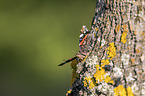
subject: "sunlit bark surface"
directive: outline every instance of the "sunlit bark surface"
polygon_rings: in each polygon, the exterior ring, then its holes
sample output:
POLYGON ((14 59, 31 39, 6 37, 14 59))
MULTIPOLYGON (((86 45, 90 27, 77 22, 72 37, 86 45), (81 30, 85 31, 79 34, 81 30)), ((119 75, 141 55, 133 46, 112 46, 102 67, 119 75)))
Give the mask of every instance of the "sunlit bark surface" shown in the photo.
MULTIPOLYGON (((80 47, 80 54, 87 54, 85 58, 81 62, 73 61, 71 65, 73 69, 72 80, 72 85, 68 91, 66 95, 71 96, 145 96, 145 71, 144 73, 145 67, 145 11, 144 13, 145 5, 145 1, 141 0, 112 0, 97 0, 94 17, 92 21, 92 27, 89 34, 88 33, 86 38, 83 43, 80 47)), ((86 31, 84 25, 81 30, 82 32, 86 31)))

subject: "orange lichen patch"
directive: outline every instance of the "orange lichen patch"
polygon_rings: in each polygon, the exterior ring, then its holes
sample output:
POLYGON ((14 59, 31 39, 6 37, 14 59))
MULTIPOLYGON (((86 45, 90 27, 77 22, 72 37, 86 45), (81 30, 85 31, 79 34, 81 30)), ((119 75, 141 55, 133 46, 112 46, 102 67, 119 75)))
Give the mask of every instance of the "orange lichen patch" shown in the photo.
POLYGON ((131 61, 134 65, 135 60, 133 57, 131 60, 131 61))
POLYGON ((94 37, 96 37, 96 34, 94 32, 94 37))
POLYGON ((114 96, 134 96, 132 91, 130 86, 129 88, 128 86, 127 91, 127 95, 126 93, 126 89, 122 86, 124 85, 119 85, 118 87, 114 88, 114 96))
POLYGON ((121 49, 119 48, 116 50, 119 51, 121 49))
POLYGON ((108 83, 112 83, 113 85, 114 81, 110 79, 112 78, 108 76, 105 78, 105 82, 108 83))
POLYGON ((140 50, 139 49, 135 49, 137 53, 140 53, 140 50))
POLYGON ((101 21, 104 19, 101 17, 100 20, 101 21))
POLYGON ((123 16, 123 19, 127 18, 125 17, 127 16, 123 16))
POLYGON ((134 31, 134 34, 137 35, 137 31, 134 31))
POLYGON ((108 49, 107 47, 108 51, 107 54, 108 54, 108 58, 109 56, 112 60, 113 56, 114 58, 116 54, 116 48, 114 43, 112 43, 114 42, 110 43, 108 49))
POLYGON ((145 33, 145 32, 142 32, 141 30, 141 33, 142 37, 145 33))
POLYGON ((95 26, 95 21, 93 23, 95 26))
POLYGON ((142 74, 142 71, 139 71, 137 74, 140 75, 138 74, 142 74))
POLYGON ((133 4, 134 5, 137 3, 134 1, 133 4))
POLYGON ((99 28, 95 27, 95 31, 98 31, 98 29, 99 28))
POLYGON ((115 29, 116 32, 119 32, 120 28, 120 25, 117 25, 115 29))
POLYGON ((125 50, 120 51, 123 53, 124 51, 125 50))
POLYGON ((123 29, 125 30, 123 31, 128 33, 130 31, 127 29, 123 29))
POLYGON ((125 44, 127 40, 126 37, 127 36, 126 32, 123 32, 121 36, 121 42, 123 42, 125 44))
POLYGON ((124 12, 126 11, 122 9, 121 11, 124 12))
POLYGON ((130 24, 130 29, 133 30, 132 24, 131 26, 130 24))
POLYGON ((140 49, 142 49, 142 47, 137 47, 140 49))

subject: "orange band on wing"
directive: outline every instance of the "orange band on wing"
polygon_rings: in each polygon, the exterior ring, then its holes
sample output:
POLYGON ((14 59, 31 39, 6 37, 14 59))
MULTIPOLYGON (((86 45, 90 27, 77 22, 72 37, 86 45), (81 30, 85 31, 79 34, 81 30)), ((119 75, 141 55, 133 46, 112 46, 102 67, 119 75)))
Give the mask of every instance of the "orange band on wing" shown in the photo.
POLYGON ((80 47, 82 45, 84 41, 87 37, 87 34, 82 40, 79 45, 80 47))

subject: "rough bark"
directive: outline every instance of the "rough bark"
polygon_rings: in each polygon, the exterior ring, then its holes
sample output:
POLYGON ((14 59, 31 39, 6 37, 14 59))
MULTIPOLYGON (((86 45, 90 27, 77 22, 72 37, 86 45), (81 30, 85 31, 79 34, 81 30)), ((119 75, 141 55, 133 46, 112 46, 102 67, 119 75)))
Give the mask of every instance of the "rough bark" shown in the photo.
MULTIPOLYGON (((92 21, 92 24, 90 32, 87 36, 83 43, 80 47, 80 54, 86 54, 84 59, 80 62, 77 60, 73 61, 71 65, 73 69, 72 80, 72 85, 70 89, 66 95, 71 96, 145 96, 145 71, 144 73, 145 67, 145 11, 144 13, 145 5, 145 1, 141 0, 103 0, 97 0, 95 11, 95 15, 92 21)), ((85 32, 87 29, 83 26, 80 32, 85 32)))

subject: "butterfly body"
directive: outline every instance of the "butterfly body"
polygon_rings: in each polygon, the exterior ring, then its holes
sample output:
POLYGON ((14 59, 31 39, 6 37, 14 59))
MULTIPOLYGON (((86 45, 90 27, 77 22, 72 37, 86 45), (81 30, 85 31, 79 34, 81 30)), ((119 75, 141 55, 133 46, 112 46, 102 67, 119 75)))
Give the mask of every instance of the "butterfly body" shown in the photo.
POLYGON ((87 43, 85 42, 88 37, 90 33, 90 32, 87 28, 87 27, 83 25, 81 31, 81 33, 79 37, 79 45, 80 51, 76 54, 77 55, 73 57, 58 65, 59 66, 63 66, 63 65, 68 63, 76 59, 77 59, 77 62, 79 62, 83 60, 86 56, 87 55, 85 51, 84 53, 84 45, 87 43))

